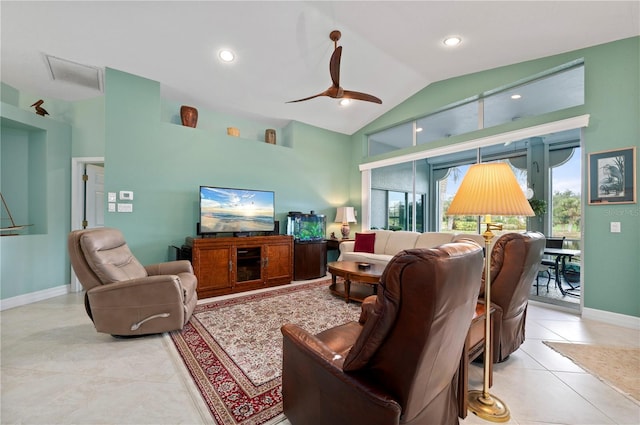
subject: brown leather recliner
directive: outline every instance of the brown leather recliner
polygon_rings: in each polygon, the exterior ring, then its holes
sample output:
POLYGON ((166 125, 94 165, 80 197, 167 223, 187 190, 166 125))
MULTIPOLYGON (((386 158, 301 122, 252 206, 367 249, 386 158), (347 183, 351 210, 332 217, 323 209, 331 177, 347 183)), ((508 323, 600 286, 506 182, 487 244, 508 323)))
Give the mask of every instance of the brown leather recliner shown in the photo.
POLYGON ((284 324, 282 385, 284 414, 293 425, 347 424, 351 425, 432 424, 446 425, 458 423, 455 379, 463 346, 476 306, 483 266, 482 248, 473 241, 446 244, 432 249, 413 249, 399 252, 388 264, 381 278, 377 296, 368 297, 363 303, 360 320, 329 329, 314 336, 293 324, 284 324))
POLYGON ((189 261, 174 261, 146 266, 142 266, 132 254, 119 230, 111 228, 95 228, 91 229, 72 231, 68 237, 68 247, 71 263, 76 275, 86 291, 85 298, 85 308, 97 331, 118 336, 127 336, 152 334, 182 329, 191 316, 197 302, 197 280, 189 261))
MULTIPOLYGON (((545 246, 545 236, 538 232, 514 233, 504 234, 497 239, 491 251, 491 304, 495 307, 493 339, 493 363, 505 361, 509 355, 519 348, 525 339, 525 327, 528 302, 531 287, 536 277, 545 246)), ((479 301, 483 302, 484 294, 484 275, 479 301)))

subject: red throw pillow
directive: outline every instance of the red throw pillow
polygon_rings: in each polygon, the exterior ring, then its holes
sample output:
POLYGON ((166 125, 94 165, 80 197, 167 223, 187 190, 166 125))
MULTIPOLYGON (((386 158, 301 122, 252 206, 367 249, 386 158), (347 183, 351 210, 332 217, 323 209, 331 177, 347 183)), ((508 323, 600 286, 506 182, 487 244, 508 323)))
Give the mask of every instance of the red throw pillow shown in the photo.
POLYGON ((374 253, 375 237, 375 233, 356 233, 354 249, 355 252, 359 252, 374 253))

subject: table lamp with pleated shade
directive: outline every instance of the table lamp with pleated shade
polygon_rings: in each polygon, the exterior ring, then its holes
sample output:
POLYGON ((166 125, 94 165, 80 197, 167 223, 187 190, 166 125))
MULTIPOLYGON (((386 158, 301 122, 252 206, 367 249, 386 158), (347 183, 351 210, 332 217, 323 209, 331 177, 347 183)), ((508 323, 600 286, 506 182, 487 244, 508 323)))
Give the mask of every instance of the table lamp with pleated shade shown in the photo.
POLYGON ((350 228, 349 223, 357 223, 355 216, 355 212, 354 207, 338 207, 336 213, 336 217, 334 222, 342 223, 341 232, 343 239, 349 239, 350 228))

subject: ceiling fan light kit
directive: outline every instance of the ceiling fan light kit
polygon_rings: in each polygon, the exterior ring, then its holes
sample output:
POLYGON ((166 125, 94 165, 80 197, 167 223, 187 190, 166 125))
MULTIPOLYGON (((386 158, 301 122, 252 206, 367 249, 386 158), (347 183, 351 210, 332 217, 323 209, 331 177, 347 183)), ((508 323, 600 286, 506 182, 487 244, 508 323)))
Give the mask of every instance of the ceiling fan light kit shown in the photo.
MULTIPOLYGON (((382 104, 382 101, 378 98, 372 95, 360 92, 345 90, 340 86, 340 63, 342 50, 342 46, 338 46, 337 43, 341 36, 341 31, 335 30, 330 33, 329 37, 334 43, 334 51, 331 57, 329 67, 329 69, 333 85, 323 92, 304 98, 287 102, 285 103, 294 103, 309 100, 321 96, 325 96, 337 99, 348 99, 359 100, 382 104)), ((345 106, 342 102, 341 106, 345 106)))

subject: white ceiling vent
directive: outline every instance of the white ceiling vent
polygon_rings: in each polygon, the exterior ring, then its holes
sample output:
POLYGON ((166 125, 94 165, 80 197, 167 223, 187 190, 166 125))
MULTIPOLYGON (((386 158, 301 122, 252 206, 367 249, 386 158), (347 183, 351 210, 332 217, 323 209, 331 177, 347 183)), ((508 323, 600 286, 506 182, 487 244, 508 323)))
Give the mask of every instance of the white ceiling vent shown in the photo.
POLYGON ((99 68, 81 64, 45 54, 45 59, 52 77, 54 81, 64 81, 93 89, 101 92, 103 85, 102 80, 102 70, 99 68))

